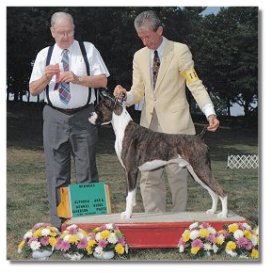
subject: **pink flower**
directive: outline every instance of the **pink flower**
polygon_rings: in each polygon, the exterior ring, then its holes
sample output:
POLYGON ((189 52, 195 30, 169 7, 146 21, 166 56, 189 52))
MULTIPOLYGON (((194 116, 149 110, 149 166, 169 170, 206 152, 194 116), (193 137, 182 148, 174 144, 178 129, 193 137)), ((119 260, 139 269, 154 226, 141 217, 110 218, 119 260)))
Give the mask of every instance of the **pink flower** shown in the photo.
POLYGON ((87 245, 88 242, 86 238, 84 238, 80 240, 77 246, 78 249, 85 249, 87 245))
POLYGON ((43 246, 47 246, 49 243, 49 237, 41 237, 40 240, 41 245, 43 246))
POLYGON ((69 229, 69 233, 71 234, 75 234, 79 231, 78 230, 77 226, 71 226, 69 229))
POLYGON ((210 234, 207 238, 208 241, 212 243, 215 243, 215 238, 216 238, 215 234, 210 234))
POLYGON ((237 244, 239 248, 245 248, 247 246, 248 242, 248 240, 244 237, 240 237, 239 239, 238 237, 237 244))
POLYGON ((121 245, 125 246, 126 242, 124 237, 123 237, 118 240, 121 245))
POLYGON ((182 246, 186 245, 185 244, 182 238, 182 236, 179 241, 178 246, 184 245, 182 246))
POLYGON ((210 227, 209 223, 205 222, 203 222, 202 225, 203 228, 207 228, 210 227))
POLYGON ((191 246, 194 247, 198 247, 202 248, 203 247, 203 243, 200 239, 196 239, 192 241, 191 246))
POLYGON ((71 246, 70 243, 63 240, 60 247, 60 250, 65 251, 69 250, 71 246))
POLYGON ((107 246, 108 242, 105 240, 103 239, 98 242, 98 246, 103 247, 101 248, 105 248, 107 246))

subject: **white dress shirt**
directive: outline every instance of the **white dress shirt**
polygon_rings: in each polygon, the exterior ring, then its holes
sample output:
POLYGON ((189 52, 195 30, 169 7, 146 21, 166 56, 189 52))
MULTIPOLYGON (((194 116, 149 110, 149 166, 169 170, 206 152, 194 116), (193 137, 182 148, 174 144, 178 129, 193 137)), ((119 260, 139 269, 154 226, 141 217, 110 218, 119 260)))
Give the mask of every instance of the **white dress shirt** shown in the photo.
MULTIPOLYGON (((66 105, 60 100, 59 95, 59 91, 54 89, 56 82, 56 75, 54 75, 49 83, 49 97, 52 104, 56 107, 66 109, 77 108, 86 105, 88 99, 89 93, 89 88, 84 86, 79 85, 70 83, 71 98, 68 104, 66 105)), ((83 42, 86 50, 90 68, 90 76, 103 74, 107 77, 110 75, 106 66, 99 52, 92 43, 88 42, 83 42)), ((69 62, 69 70, 78 76, 86 76, 87 72, 86 67, 82 53, 80 49, 78 41, 75 40, 72 45, 68 48, 69 62)), ((30 83, 42 77, 45 73, 46 60, 48 52, 48 47, 41 50, 37 55, 32 72, 30 79, 30 83)), ((61 62, 62 54, 63 49, 59 48, 57 44, 55 44, 51 57, 50 64, 59 64, 61 72, 63 69, 61 62)), ((95 96, 93 88, 90 103, 93 103, 95 100, 95 96)), ((47 97, 44 95, 45 102, 47 102, 47 97)), ((45 92, 44 90, 43 96, 45 92)))

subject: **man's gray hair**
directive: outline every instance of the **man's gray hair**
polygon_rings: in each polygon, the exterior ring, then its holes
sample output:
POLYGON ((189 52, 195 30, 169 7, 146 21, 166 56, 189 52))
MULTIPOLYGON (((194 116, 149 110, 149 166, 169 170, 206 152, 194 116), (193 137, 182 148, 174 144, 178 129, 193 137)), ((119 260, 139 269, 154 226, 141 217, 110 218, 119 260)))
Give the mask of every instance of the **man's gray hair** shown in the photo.
POLYGON ((52 15, 51 20, 51 27, 55 27, 54 26, 57 22, 59 20, 65 18, 69 19, 74 26, 74 21, 72 15, 68 13, 64 12, 56 12, 52 15))
POLYGON ((158 27, 162 25, 160 20, 156 13, 152 10, 147 10, 149 11, 144 11, 137 16, 134 21, 134 26, 136 30, 142 27, 148 27, 150 31, 151 30, 155 31, 159 28, 158 27))

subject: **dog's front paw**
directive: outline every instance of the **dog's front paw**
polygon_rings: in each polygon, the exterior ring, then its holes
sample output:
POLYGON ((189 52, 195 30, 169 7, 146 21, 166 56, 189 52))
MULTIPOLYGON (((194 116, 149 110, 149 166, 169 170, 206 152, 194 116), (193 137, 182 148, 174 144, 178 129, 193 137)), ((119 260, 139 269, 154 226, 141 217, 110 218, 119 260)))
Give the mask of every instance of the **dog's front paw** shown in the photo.
POLYGON ((227 218, 227 212, 223 212, 223 211, 217 214, 217 216, 218 218, 223 219, 227 218))
POLYGON ((127 211, 121 213, 121 219, 130 219, 131 218, 131 214, 126 212, 127 211))
POLYGON ((206 214, 215 214, 215 210, 214 209, 210 209, 206 211, 206 214))

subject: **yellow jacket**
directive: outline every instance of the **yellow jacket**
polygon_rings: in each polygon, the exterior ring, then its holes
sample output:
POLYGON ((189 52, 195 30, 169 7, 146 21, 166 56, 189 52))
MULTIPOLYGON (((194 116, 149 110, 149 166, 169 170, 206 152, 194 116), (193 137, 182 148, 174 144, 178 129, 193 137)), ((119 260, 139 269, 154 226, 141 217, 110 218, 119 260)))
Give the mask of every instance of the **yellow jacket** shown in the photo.
POLYGON ((195 130, 189 110, 189 105, 186 98, 185 87, 185 82, 201 110, 206 104, 212 104, 211 100, 201 80, 195 75, 191 81, 189 73, 193 71, 194 63, 192 59, 192 55, 187 45, 165 39, 165 46, 156 83, 155 90, 153 90, 150 72, 150 50, 146 47, 141 49, 135 53, 133 61, 133 81, 131 91, 133 99, 129 104, 135 104, 139 102, 144 98, 145 102, 142 111, 140 124, 145 127, 149 128, 154 110, 156 111, 162 131, 166 133, 185 134, 195 134, 195 130))

